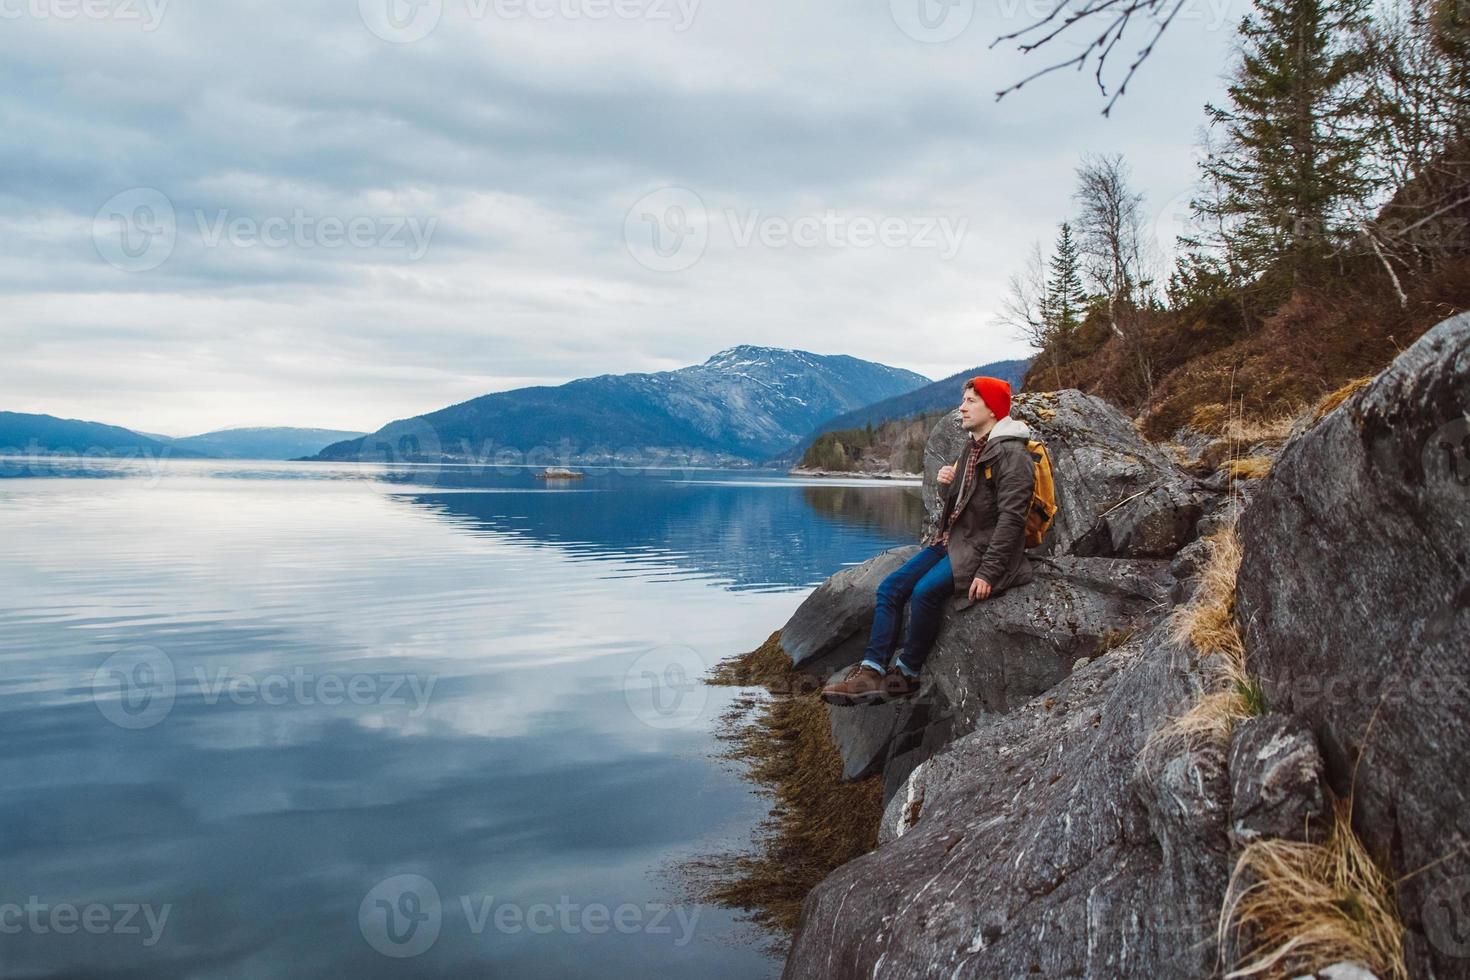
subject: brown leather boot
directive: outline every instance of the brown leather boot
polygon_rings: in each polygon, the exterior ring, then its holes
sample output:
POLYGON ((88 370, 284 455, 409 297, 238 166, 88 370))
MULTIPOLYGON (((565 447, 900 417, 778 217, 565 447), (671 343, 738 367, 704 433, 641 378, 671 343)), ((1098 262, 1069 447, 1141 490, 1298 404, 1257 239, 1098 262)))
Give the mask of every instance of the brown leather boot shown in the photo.
POLYGON ((921 685, 920 677, 909 677, 895 665, 889 667, 883 679, 882 689, 885 701, 907 698, 917 694, 921 685))
POLYGON ((829 684, 821 692, 822 701, 835 706, 852 706, 862 704, 875 704, 880 702, 884 696, 883 686, 885 675, 866 665, 858 664, 851 668, 841 681, 829 684))

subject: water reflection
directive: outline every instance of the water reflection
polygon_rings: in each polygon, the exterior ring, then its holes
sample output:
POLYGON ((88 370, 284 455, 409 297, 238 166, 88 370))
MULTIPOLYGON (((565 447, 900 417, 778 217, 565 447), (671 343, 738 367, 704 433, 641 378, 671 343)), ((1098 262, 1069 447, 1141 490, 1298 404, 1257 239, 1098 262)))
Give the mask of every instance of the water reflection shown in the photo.
POLYGON ((570 555, 589 558, 614 557, 639 564, 637 575, 646 576, 657 566, 677 576, 707 577, 733 590, 785 590, 815 586, 856 555, 865 558, 900 539, 916 539, 924 514, 917 494, 901 486, 848 487, 781 485, 741 481, 691 483, 674 479, 592 478, 560 492, 492 493, 404 492, 398 498, 460 522, 464 529, 556 545, 570 555))
POLYGON ((760 948, 731 942, 732 914, 704 905, 682 946, 679 929, 596 932, 561 919, 549 933, 495 927, 481 912, 503 906, 650 907, 675 900, 659 873, 682 857, 745 838, 768 804, 715 764, 710 725, 735 694, 699 687, 710 699, 667 726, 670 670, 657 658, 673 649, 704 665, 757 645, 831 571, 911 538, 918 512, 903 487, 802 486, 768 474, 605 476, 552 488, 526 474, 376 473, 349 467, 171 461, 164 465, 103 466, 114 479, 62 473, 0 482, 0 727, 0 903, 170 908, 162 937, 27 928, 0 936, 0 965, 8 976, 345 976, 767 976, 779 968, 760 948), (423 954, 402 960, 380 954, 363 931, 362 904, 382 881, 407 873, 432 881, 442 901, 439 936, 423 954), (127 690, 97 689, 99 668, 133 649, 154 650, 175 680, 165 712, 133 730, 109 721, 127 690))

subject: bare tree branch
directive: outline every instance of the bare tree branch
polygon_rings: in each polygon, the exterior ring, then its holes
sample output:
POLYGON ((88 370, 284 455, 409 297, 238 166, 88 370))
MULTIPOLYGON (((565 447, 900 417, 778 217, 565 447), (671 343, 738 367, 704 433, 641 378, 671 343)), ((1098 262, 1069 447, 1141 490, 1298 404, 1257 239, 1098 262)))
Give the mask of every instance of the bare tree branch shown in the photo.
POLYGON ((1157 27, 1124 72, 1122 79, 1102 110, 1103 116, 1108 116, 1139 68, 1150 55, 1164 32, 1184 5, 1184 0, 1060 0, 1048 13, 1025 27, 996 37, 989 47, 1007 41, 1014 41, 1053 25, 1035 40, 1017 44, 1017 50, 1025 55, 1038 50, 1062 36, 1068 29, 1085 20, 1110 17, 1099 34, 1076 55, 1041 68, 995 94, 998 100, 1038 78, 1066 67, 1084 68, 1090 59, 1095 59, 1094 79, 1101 94, 1108 97, 1108 85, 1104 78, 1107 63, 1135 16, 1152 20, 1157 27))

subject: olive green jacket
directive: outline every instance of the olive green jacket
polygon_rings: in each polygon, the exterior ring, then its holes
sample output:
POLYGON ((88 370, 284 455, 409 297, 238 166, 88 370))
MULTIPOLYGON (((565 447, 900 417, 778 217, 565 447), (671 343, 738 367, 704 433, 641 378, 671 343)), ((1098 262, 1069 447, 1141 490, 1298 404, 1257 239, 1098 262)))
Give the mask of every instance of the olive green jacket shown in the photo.
POLYGON ((976 478, 963 487, 968 446, 955 463, 956 477, 947 485, 941 485, 942 510, 933 538, 937 542, 952 512, 959 511, 947 547, 953 571, 956 605, 962 607, 969 604, 968 593, 972 580, 979 577, 991 584, 993 596, 1015 585, 1031 582, 1033 570, 1024 550, 1026 517, 1034 492, 1034 461, 1026 446, 1032 434, 1024 423, 1006 416, 993 426, 980 457, 976 478))

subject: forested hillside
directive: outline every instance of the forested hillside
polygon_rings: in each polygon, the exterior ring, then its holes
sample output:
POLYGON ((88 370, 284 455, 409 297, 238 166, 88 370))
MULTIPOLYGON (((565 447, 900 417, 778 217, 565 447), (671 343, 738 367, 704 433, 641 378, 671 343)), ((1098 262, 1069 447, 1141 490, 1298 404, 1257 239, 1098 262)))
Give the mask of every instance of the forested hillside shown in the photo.
POLYGON ((1189 230, 1178 238, 1173 263, 1165 263, 1153 243, 1162 216, 1130 184, 1128 163, 1120 156, 1085 156, 1078 167, 1073 213, 1063 216, 1049 253, 1036 246, 1013 278, 1002 320, 1026 335, 1040 352, 1027 377, 1028 389, 1078 388, 1106 398, 1140 418, 1147 435, 1165 439, 1187 424, 1204 430, 1230 417, 1280 419, 1351 380, 1377 372, 1432 325, 1470 306, 1470 40, 1463 6, 1448 0, 1413 0, 1373 14, 1364 0, 1262 0, 1240 26, 1242 53, 1223 104, 1206 106, 1196 192, 1186 207, 1189 230))

